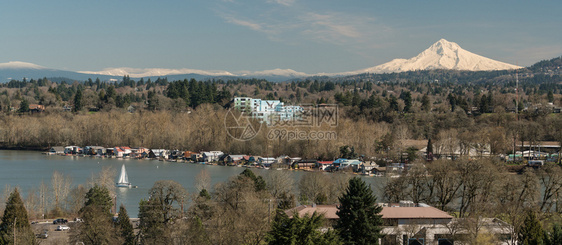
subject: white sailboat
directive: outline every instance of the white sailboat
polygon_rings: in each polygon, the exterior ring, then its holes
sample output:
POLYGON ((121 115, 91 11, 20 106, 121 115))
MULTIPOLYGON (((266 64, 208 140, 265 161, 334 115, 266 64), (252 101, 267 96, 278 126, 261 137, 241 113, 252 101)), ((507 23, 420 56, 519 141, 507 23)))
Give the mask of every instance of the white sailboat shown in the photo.
POLYGON ((116 184, 117 187, 124 187, 131 188, 132 186, 128 179, 128 176, 126 172, 125 166, 123 163, 121 170, 121 171, 118 182, 116 184))

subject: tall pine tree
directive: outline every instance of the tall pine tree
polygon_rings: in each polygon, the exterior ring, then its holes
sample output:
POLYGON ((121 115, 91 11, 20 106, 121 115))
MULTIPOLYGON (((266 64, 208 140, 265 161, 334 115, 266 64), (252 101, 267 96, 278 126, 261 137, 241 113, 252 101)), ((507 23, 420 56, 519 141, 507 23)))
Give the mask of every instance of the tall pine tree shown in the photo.
POLYGON ((340 217, 335 226, 345 244, 378 244, 378 240, 381 236, 382 216, 378 214, 382 211, 382 207, 377 205, 376 200, 377 200, 369 186, 359 177, 350 178, 348 187, 344 195, 339 198, 340 205, 336 214, 340 217))
POLYGON ((526 218, 525 218, 523 227, 520 230, 518 236, 520 244, 525 245, 540 245, 544 244, 544 231, 541 223, 539 219, 534 211, 528 211, 526 218))
POLYGON ((0 227, 0 244, 35 244, 35 238, 30 226, 26 209, 17 188, 16 187, 10 195, 6 203, 6 207, 3 214, 0 227))
POLYGON ((117 222, 118 235, 120 236, 123 241, 123 245, 134 245, 136 241, 135 240, 135 236, 133 227, 131 223, 126 209, 124 205, 122 203, 119 210, 119 212, 117 222))
POLYGON ((86 195, 86 199, 85 206, 80 210, 80 214, 83 220, 83 222, 77 224, 72 230, 73 234, 71 238, 71 243, 98 244, 117 244, 118 238, 112 223, 112 216, 110 211, 112 204, 112 200, 109 194, 109 190, 105 187, 96 185, 90 189, 86 195))
POLYGON ((73 103, 74 101, 74 106, 72 109, 73 112, 77 112, 81 110, 82 110, 83 104, 82 100, 83 98, 82 89, 78 88, 74 97, 73 103))
POLYGON ((312 215, 306 214, 302 217, 299 217, 298 213, 295 213, 292 218, 289 218, 287 214, 282 210, 278 209, 276 214, 272 223, 271 222, 272 229, 268 234, 266 239, 269 245, 300 244, 312 245, 319 244, 326 244, 337 245, 342 243, 337 234, 337 233, 332 230, 325 232, 321 232, 320 230, 323 226, 325 221, 323 215, 315 212, 312 215))

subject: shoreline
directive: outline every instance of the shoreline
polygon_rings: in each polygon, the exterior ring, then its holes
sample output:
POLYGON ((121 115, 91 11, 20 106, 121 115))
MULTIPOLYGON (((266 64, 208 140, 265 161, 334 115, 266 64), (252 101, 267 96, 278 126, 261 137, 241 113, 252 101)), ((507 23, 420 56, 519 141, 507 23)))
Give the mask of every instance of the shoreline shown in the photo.
POLYGON ((13 150, 30 151, 48 151, 50 147, 44 148, 46 147, 38 147, 20 146, 12 146, 0 145, 0 150, 13 150))

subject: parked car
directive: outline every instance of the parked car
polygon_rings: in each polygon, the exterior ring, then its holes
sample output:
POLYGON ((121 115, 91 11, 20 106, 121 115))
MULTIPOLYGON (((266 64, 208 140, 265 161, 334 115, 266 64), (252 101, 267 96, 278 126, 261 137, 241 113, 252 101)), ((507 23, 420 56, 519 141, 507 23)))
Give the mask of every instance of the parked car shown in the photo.
POLYGON ((43 232, 37 235, 38 238, 47 239, 48 237, 48 230, 43 230, 43 232))
POLYGON ((68 221, 69 220, 63 219, 57 219, 53 221, 53 224, 66 224, 68 221))
POLYGON ((83 222, 83 219, 81 218, 75 218, 74 221, 77 222, 83 222))
POLYGON ((65 225, 60 225, 54 230, 59 231, 69 231, 70 229, 71 228, 65 225))

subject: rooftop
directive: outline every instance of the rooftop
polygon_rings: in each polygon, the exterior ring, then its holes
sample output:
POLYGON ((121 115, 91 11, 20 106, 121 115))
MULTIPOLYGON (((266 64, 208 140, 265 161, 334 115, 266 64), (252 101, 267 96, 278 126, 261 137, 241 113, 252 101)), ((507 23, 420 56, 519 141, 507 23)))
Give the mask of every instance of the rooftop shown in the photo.
MULTIPOLYGON (((452 219, 453 217, 447 213, 436 208, 429 206, 407 207, 391 206, 383 207, 381 214, 383 219, 452 219)), ((324 217, 328 219, 338 219, 339 217, 336 213, 338 210, 336 205, 302 205, 285 211, 288 216, 291 218, 296 211, 300 217, 301 217, 307 214, 311 215, 315 212, 324 214, 324 217)))

